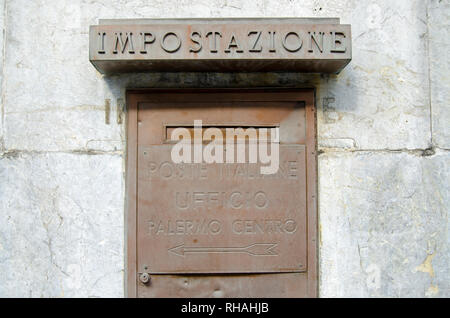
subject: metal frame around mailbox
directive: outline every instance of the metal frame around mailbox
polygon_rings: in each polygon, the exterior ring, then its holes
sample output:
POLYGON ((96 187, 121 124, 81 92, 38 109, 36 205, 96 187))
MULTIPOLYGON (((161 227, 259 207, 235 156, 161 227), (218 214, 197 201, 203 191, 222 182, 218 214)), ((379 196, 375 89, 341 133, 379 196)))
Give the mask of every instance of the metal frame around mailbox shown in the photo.
POLYGON ((306 176, 307 192, 307 245, 308 249, 307 256, 308 280, 307 293, 309 297, 318 297, 318 241, 317 186, 317 160, 315 92, 313 88, 296 89, 288 88, 276 88, 272 89, 264 88, 247 88, 239 89, 233 88, 211 89, 197 88, 199 89, 138 89, 128 90, 126 95, 127 111, 127 124, 126 128, 127 136, 126 181, 126 211, 125 215, 126 241, 125 247, 126 259, 125 291, 126 297, 137 297, 137 223, 137 149, 138 105, 142 102, 184 101, 188 99, 192 101, 224 100, 236 102, 253 101, 301 101, 305 103, 306 121, 306 138, 307 159, 306 166, 307 172, 306 176))

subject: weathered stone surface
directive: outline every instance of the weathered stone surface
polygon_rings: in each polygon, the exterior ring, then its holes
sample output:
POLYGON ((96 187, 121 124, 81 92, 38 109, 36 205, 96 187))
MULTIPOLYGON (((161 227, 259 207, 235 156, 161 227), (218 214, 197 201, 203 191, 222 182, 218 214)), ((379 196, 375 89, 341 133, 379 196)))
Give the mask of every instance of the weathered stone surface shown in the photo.
POLYGON ((15 112, 8 112, 5 116, 5 129, 9 135, 6 144, 7 149, 20 149, 44 151, 122 151, 124 142, 121 131, 121 127, 117 123, 115 106, 111 104, 109 115, 105 111, 105 105, 99 106, 81 105, 68 109, 61 109, 57 107, 37 110, 33 111, 15 112), (106 123, 106 116, 109 116, 109 124, 106 123))
POLYGON ((0 249, 0 297, 109 297, 123 297, 123 270, 124 266, 123 247, 123 193, 122 156, 112 155, 48 154, 11 154, 0 159, 0 249))
POLYGON ((8 21, 5 72, 8 76, 4 86, 5 136, 5 149, 19 149, 45 151, 89 150, 96 140, 96 150, 106 151, 121 148, 121 126, 114 125, 115 121, 114 112, 116 108, 116 102, 111 100, 111 125, 105 125, 105 100, 102 80, 87 59, 82 58, 82 52, 88 50, 88 40, 87 29, 80 25, 80 7, 74 2, 58 2, 58 4, 46 1, 25 2, 21 1, 8 2, 8 21))
MULTIPOLYGON (((84 106, 101 107, 111 93, 111 89, 85 58, 80 58, 81 52, 88 50, 87 25, 95 24, 97 18, 119 18, 125 11, 128 18, 223 16, 292 16, 341 16, 341 23, 351 23, 354 41, 353 61, 340 75, 322 79, 318 84, 318 104, 322 109, 319 115, 319 140, 342 138, 353 139, 354 147, 360 149, 410 149, 428 147, 430 142, 429 123, 430 119, 428 97, 426 45, 426 4, 422 1, 400 1, 392 2, 366 1, 355 2, 341 1, 307 1, 301 4, 290 1, 217 1, 192 5, 191 1, 178 2, 174 11, 172 1, 146 1, 78 1, 51 3, 47 1, 30 2, 22 0, 8 3, 7 56, 5 68, 8 78, 5 88, 5 118, 9 123, 5 133, 7 148, 23 148, 34 150, 61 147, 62 138, 73 134, 73 128, 64 124, 58 128, 63 131, 54 137, 60 141, 58 146, 46 138, 23 144, 23 137, 38 134, 31 127, 29 133, 20 134, 9 127, 26 125, 27 120, 39 120, 39 116, 27 112, 57 108, 62 111, 84 106), (323 107, 323 101, 331 98, 335 100, 323 107), (10 116, 10 112, 22 112, 21 115, 10 116), (360 134, 361 129, 367 133, 360 134)), ((111 144, 101 143, 98 150, 114 149, 121 135, 121 127, 105 126, 98 123, 96 136, 87 129, 80 129, 72 139, 79 141, 74 146, 82 147, 92 139, 111 140, 111 144)), ((59 116, 50 111, 47 116, 49 122, 57 121, 59 116)), ((113 109, 117 100, 112 100, 113 109)), ((324 147, 330 143, 324 140, 324 147)))
POLYGON ((353 60, 338 76, 331 76, 321 82, 318 96, 323 109, 319 113, 319 145, 326 147, 329 143, 321 142, 327 139, 339 139, 352 140, 356 149, 404 149, 425 148, 430 145, 429 119, 427 50, 426 1, 355 1, 347 8, 341 12, 341 23, 351 23, 353 40, 353 60))
MULTIPOLYGON (((227 0, 200 1, 140 0, 77 0, 65 1, 43 0, 0 0, 0 25, 6 20, 5 54, 0 60, 2 82, 0 136, 8 153, 0 156, 0 296, 123 296, 124 237, 123 154, 125 140, 124 125, 116 122, 117 99, 124 99, 126 89, 134 87, 171 87, 314 86, 317 90, 319 147, 325 151, 319 162, 321 242, 320 292, 322 296, 434 296, 449 297, 448 221, 449 187, 448 151, 438 149, 435 155, 422 158, 420 149, 431 146, 431 125, 435 145, 449 149, 448 64, 448 2, 435 0, 364 1, 324 0, 291 1, 287 0, 259 1, 227 0), (341 17, 341 23, 352 24, 353 60, 341 74, 330 76, 295 74, 230 74, 160 73, 102 77, 88 61, 88 26, 103 18, 248 17, 292 16, 301 17, 341 17), (105 99, 110 99, 110 124, 106 124, 105 99), (1 13, 5 5, 7 14, 3 21, 1 13), (398 153, 387 149, 402 149, 398 153)), ((0 57, 3 52, 0 33, 0 57)))
MULTIPOLYGON (((5 42, 5 0, 0 0, 0 89, 1 91, 3 80, 3 66, 4 50, 3 50, 5 42)), ((0 152, 2 152, 4 147, 3 142, 3 94, 0 94, 0 152)))
POLYGON ((450 154, 444 151, 438 151, 435 155, 424 157, 419 153, 366 152, 350 153, 326 153, 319 156, 320 233, 320 294, 325 297, 420 297, 431 296, 450 297, 449 243, 448 245, 450 191, 448 185, 450 178, 448 166, 450 154))
POLYGON ((432 123, 433 140, 436 146, 443 148, 450 149, 450 89, 450 61, 449 57, 450 47, 450 3, 447 1, 441 1, 434 0, 429 1, 428 14, 429 54, 431 91, 432 123))

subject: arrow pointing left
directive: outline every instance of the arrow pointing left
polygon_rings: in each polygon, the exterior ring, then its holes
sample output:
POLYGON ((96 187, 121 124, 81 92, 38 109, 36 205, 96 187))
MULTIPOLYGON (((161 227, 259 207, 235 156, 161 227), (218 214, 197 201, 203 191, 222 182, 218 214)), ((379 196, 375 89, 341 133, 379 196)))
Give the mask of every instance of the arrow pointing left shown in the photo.
POLYGON ((276 243, 255 243, 250 245, 242 247, 186 247, 184 244, 168 249, 168 251, 176 255, 184 257, 186 254, 203 253, 245 253, 254 256, 273 256, 278 254, 275 250, 278 244, 276 243))

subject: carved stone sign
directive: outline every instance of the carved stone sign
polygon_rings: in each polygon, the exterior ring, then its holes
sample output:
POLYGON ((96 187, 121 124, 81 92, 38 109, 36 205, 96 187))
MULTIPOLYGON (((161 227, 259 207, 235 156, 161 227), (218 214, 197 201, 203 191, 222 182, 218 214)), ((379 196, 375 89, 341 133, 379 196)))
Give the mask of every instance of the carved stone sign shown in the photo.
POLYGON ((338 19, 310 19, 217 19, 133 20, 101 20, 99 25, 90 27, 90 61, 102 73, 136 72, 169 70, 176 71, 295 71, 329 73, 338 72, 351 61, 351 32, 350 25, 340 25, 338 19))

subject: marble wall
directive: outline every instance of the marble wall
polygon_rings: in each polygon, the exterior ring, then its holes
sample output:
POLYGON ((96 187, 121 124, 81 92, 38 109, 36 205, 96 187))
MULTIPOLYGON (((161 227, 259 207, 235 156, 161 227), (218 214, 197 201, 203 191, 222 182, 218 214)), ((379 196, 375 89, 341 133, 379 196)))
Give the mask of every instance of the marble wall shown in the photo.
POLYGON ((450 120, 449 93, 450 3, 446 0, 303 0, 197 0, 63 0, 0 0, 0 79, 1 85, 0 112, 0 297, 124 297, 124 219, 125 183, 124 174, 126 137, 124 124, 117 121, 127 88, 146 87, 229 87, 268 86, 291 87, 313 86, 317 88, 319 165, 320 297, 450 297, 449 234, 450 120), (279 73, 222 74, 218 73, 160 73, 101 76, 88 61, 88 27, 104 18, 249 17, 285 17, 339 17, 342 23, 352 25, 353 61, 338 75, 279 73))

